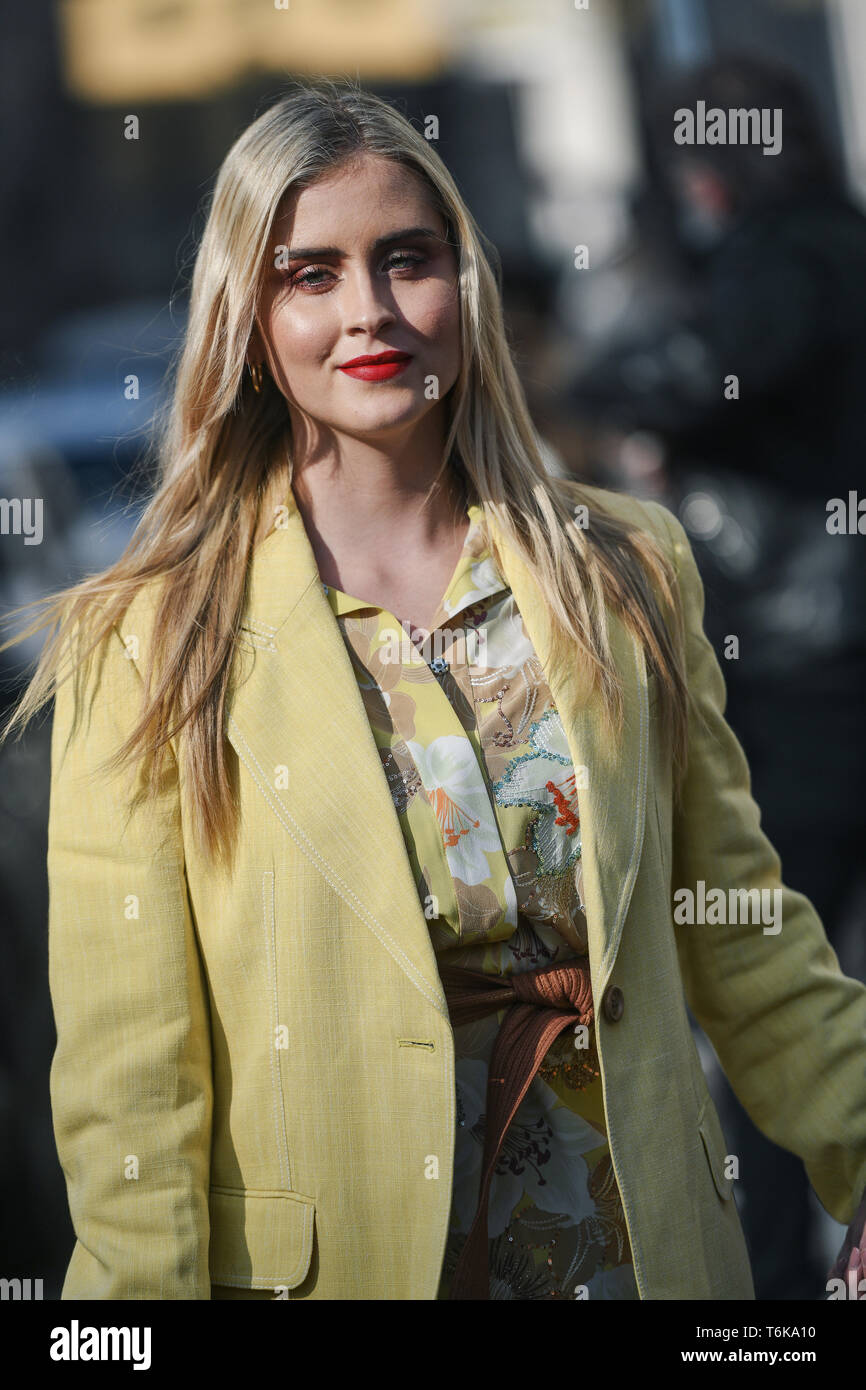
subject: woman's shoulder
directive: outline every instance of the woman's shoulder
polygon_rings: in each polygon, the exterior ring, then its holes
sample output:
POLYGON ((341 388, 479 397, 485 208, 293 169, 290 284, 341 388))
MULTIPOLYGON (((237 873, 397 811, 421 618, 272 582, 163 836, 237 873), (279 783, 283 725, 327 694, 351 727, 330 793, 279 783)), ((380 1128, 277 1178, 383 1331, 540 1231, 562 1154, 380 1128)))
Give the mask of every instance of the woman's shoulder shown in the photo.
POLYGON ((155 576, 148 579, 140 586, 132 600, 115 621, 114 627, 127 649, 150 639, 157 618, 163 585, 165 581, 164 576, 155 576), (137 642, 130 643, 129 638, 137 639, 137 642))
POLYGON ((577 499, 585 502, 591 510, 593 505, 617 519, 651 532, 669 553, 682 541, 679 533, 682 529, 675 515, 663 504, 652 499, 640 498, 629 493, 583 482, 578 479, 558 478, 554 481, 570 504, 577 499))
POLYGON ((139 586, 131 599, 106 626, 103 614, 104 604, 92 596, 82 603, 80 594, 70 593, 62 608, 60 624, 64 661, 69 658, 76 668, 80 662, 89 680, 94 669, 99 670, 102 683, 110 682, 118 657, 123 657, 141 671, 143 658, 150 646, 159 607, 162 576, 149 577, 139 586))
MULTIPOLYGON (((52 770, 69 758, 68 766, 98 764, 99 757, 111 757, 129 736, 142 713, 147 669, 153 644, 160 589, 160 580, 149 578, 138 587, 131 601, 112 618, 108 620, 104 602, 88 596, 86 603, 77 602, 81 595, 69 595, 63 609, 57 675, 53 693, 52 770)), ((174 738, 169 741, 176 760, 178 744, 174 738)))

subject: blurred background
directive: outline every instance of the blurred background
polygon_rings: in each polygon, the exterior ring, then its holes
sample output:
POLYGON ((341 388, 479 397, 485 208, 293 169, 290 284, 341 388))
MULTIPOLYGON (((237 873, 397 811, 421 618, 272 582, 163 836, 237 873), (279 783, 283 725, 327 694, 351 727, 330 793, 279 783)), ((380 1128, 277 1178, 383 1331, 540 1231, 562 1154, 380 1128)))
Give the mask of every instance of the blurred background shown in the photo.
MULTIPOLYGON (((6 269, 0 305, 0 613, 112 563, 133 531, 143 496, 134 474, 171 352, 184 328, 187 285, 214 175, 232 140, 299 74, 355 75, 419 124, 438 117, 438 149, 499 256, 510 336, 550 469, 664 502, 686 526, 705 581, 707 623, 728 683, 728 719, 747 751, 763 825, 781 856, 784 881, 812 899, 846 973, 866 980, 863 781, 866 770, 866 586, 856 518, 866 412, 866 82, 866 5, 859 0, 313 0, 33 0, 24 6, 4 0, 0 65, 0 260, 6 269), (782 111, 782 148, 675 142, 675 110, 719 107, 782 111), (852 508, 851 534, 827 534, 827 503, 836 496, 852 508)), ((45 867, 50 711, 0 753, 0 871, 4 956, 0 979, 0 1176, 4 1192, 0 1276, 43 1277, 45 1298, 58 1298, 74 1239, 51 1128, 47 1075, 55 1042, 47 979, 45 867)), ((711 1047, 695 1024, 701 1055, 741 1177, 735 1188, 761 1299, 819 1299, 843 1233, 810 1192, 801 1162, 760 1138, 730 1092, 711 1047)), ((0 655, 3 706, 15 698, 39 651, 38 642, 0 655)))

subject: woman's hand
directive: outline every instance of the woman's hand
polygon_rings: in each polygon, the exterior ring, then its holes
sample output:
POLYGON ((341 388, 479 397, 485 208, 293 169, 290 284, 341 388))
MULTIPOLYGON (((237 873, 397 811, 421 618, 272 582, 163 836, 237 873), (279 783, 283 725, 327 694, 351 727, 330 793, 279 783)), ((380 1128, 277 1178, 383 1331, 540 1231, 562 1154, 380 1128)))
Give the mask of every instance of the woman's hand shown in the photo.
POLYGON ((866 1228, 866 1189, 863 1197, 850 1225, 836 1261, 828 1274, 828 1280, 840 1278, 844 1281, 848 1298, 854 1297, 859 1301, 866 1301, 866 1228))

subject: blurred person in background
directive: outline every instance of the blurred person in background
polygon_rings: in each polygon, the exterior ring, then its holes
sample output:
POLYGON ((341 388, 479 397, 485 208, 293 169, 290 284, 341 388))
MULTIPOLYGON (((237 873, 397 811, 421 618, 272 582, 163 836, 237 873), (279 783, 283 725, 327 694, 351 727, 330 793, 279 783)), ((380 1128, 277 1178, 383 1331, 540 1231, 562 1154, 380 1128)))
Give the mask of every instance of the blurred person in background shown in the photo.
MULTIPOLYGON (((789 70, 734 55, 666 83, 653 111, 654 155, 673 210, 673 227, 682 256, 685 311, 673 311, 667 323, 608 345, 572 384, 572 397, 585 418, 661 440, 662 486, 689 531, 707 591, 707 630, 719 650, 731 634, 739 638, 739 658, 726 661, 727 715, 746 751, 764 828, 779 852, 786 878, 813 902, 834 945, 862 871, 866 815, 861 789, 866 775, 866 568, 860 535, 828 533, 828 502, 866 487, 863 451, 866 425, 866 219, 848 198, 807 92, 789 70), (678 111, 697 111, 699 102, 726 112, 743 108, 781 112, 781 150, 767 155, 760 144, 678 144, 674 137, 678 111)), ((733 1151, 740 1157, 740 1188, 759 1299, 823 1297, 825 1281, 803 1164, 762 1137, 727 1086, 723 1112, 733 1151)))

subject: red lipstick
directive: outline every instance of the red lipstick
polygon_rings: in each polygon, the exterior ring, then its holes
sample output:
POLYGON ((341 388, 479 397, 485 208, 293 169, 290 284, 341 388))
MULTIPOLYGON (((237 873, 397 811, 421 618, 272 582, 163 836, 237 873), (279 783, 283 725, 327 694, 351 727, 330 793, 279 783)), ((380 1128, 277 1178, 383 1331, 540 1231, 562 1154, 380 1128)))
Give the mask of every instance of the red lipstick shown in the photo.
POLYGON ((386 380, 397 376, 403 371, 412 359, 410 354, 396 351, 388 351, 377 355, 362 355, 343 364, 339 367, 345 374, 362 380, 373 381, 386 380))

